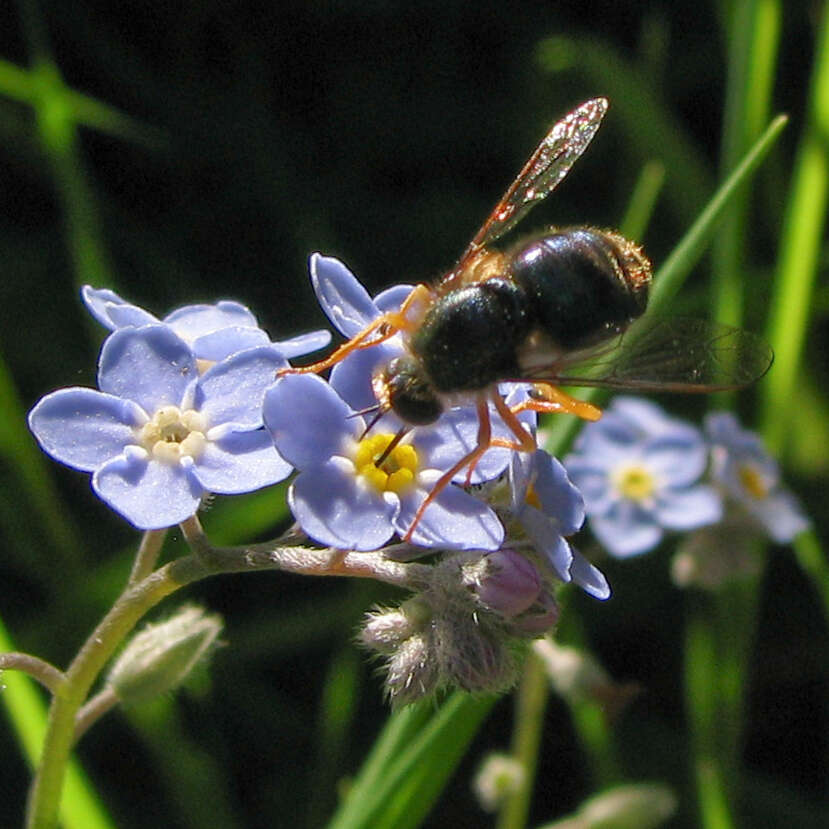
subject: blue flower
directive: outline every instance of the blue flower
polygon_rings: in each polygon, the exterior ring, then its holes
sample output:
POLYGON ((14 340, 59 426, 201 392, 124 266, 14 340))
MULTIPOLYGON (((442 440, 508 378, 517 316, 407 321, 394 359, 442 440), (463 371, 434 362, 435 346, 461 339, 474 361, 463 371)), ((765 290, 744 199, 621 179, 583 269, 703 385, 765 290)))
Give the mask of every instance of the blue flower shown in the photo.
POLYGON ((195 357, 189 346, 166 325, 156 324, 120 328, 105 341, 99 359, 98 380, 101 391, 80 387, 57 390, 41 399, 29 414, 29 426, 44 450, 61 463, 92 474, 92 488, 105 502, 139 529, 155 529, 171 526, 193 515, 206 493, 236 494, 251 491, 284 479, 292 469, 277 453, 268 434, 262 427, 261 401, 277 370, 287 365, 279 348, 266 344, 237 353, 199 375, 195 357))
MULTIPOLYGON (((201 304, 184 306, 170 313, 161 321, 183 340, 190 345, 197 360, 212 364, 242 350, 271 343, 268 334, 259 327, 256 318, 245 306, 233 301, 224 300, 214 304, 201 304)), ((155 316, 143 309, 126 301, 113 291, 106 289, 95 289, 87 285, 82 288, 82 298, 88 309, 98 322, 113 331, 125 327, 135 327, 160 322, 155 316)), ((301 356, 325 347, 331 341, 329 332, 321 330, 302 335, 275 344, 286 359, 301 356)))
POLYGON ((580 492, 570 481, 564 466, 542 449, 532 453, 514 453, 509 470, 511 498, 510 512, 532 542, 536 551, 543 556, 558 578, 565 582, 573 581, 588 593, 599 599, 607 599, 610 595, 610 589, 604 575, 567 541, 566 537, 578 531, 584 522, 585 514, 584 501, 580 492))
POLYGON ((598 422, 587 424, 575 445, 575 452, 564 460, 571 479, 584 496, 591 527, 596 537, 612 555, 623 557, 644 553, 660 543, 665 530, 686 531, 719 521, 722 515, 721 499, 714 488, 698 483, 707 463, 706 445, 699 431, 690 425, 671 418, 653 403, 629 397, 618 397, 598 422))
MULTIPOLYGON (((397 421, 384 417, 366 434, 366 421, 321 378, 308 374, 283 376, 266 392, 263 417, 279 452, 301 472, 289 489, 289 506, 303 530, 320 544, 344 549, 375 550, 387 542, 395 532, 403 536, 410 530, 419 508, 439 478, 470 450, 463 435, 476 435, 477 424, 464 423, 466 413, 454 409, 433 426, 412 430, 391 450, 380 469, 375 464, 397 434, 397 421)), ((497 550, 503 538, 503 527, 494 512, 480 501, 452 484, 443 488, 426 509, 412 531, 411 542, 433 548, 497 550)), ((507 463, 490 460, 488 452, 476 469, 476 476, 497 475, 507 463)))
POLYGON ((759 436, 742 428, 732 413, 709 413, 704 422, 706 435, 711 445, 711 476, 726 495, 742 507, 754 521, 777 543, 787 543, 811 525, 796 498, 782 486, 778 464, 766 451, 759 436))

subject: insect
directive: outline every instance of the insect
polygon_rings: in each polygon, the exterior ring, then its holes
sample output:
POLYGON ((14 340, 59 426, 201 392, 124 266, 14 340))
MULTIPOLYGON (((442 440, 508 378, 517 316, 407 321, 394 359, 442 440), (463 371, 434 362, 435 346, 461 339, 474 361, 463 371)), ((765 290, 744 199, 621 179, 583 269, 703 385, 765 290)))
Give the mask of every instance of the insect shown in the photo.
POLYGON ((468 479, 481 455, 492 446, 534 451, 535 440, 516 417, 523 410, 569 413, 588 420, 598 419, 602 411, 561 391, 560 385, 585 385, 621 389, 705 392, 742 387, 763 375, 772 362, 771 349, 758 337, 745 331, 700 320, 640 320, 647 306, 653 268, 640 247, 615 232, 586 226, 551 230, 519 243, 505 252, 490 247, 510 231, 561 182, 595 136, 609 103, 604 98, 596 98, 583 103, 551 128, 451 270, 436 285, 418 284, 398 311, 386 312, 321 362, 287 372, 319 372, 336 364, 354 351, 374 346, 400 332, 407 351, 376 371, 372 383, 380 414, 392 410, 406 425, 394 439, 399 442, 409 428, 431 423, 460 399, 474 399, 479 419, 477 445, 439 479, 414 518, 413 528, 432 498, 466 467, 468 479), (506 381, 531 383, 526 401, 508 407, 497 386, 506 381), (513 433, 514 440, 491 437, 490 403, 513 433))

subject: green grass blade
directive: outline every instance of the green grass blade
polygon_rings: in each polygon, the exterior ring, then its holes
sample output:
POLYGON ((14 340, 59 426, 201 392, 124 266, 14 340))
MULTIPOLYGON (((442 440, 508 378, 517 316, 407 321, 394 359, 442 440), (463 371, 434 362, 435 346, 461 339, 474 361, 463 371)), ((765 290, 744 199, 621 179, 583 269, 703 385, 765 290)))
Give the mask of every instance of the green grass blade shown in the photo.
MULTIPOLYGON (((703 253, 723 212, 734 196, 750 179, 776 142, 787 122, 786 115, 775 118, 739 165, 720 187, 656 274, 649 304, 649 312, 663 313, 703 253)), ((557 418, 551 426, 547 448, 558 457, 567 449, 581 422, 572 418, 557 418)), ((603 398, 602 390, 592 389, 578 395, 583 399, 595 402, 603 398)))
MULTIPOLYGON (((10 722, 29 765, 34 768, 38 761, 46 728, 46 706, 36 684, 28 676, 16 671, 7 671, 2 673, 2 690, 0 694, 10 722)), ((60 811, 61 822, 66 829, 109 829, 114 826, 79 765, 70 759, 60 811)), ((0 651, 11 651, 16 649, 0 621, 0 651)))
MULTIPOLYGON (((394 724, 392 730, 405 738, 392 741, 384 733, 382 753, 388 764, 384 770, 378 769, 379 753, 369 758, 370 774, 360 776, 343 808, 329 825, 329 829, 410 829, 419 825, 444 787, 481 723, 496 699, 492 697, 473 697, 461 691, 454 693, 429 720, 416 731, 410 728, 411 719, 420 719, 424 710, 433 703, 427 700, 412 706, 413 712, 405 723, 394 724)), ((405 710, 395 715, 390 722, 406 714, 405 710)))
POLYGON ((826 142, 829 131, 829 26, 826 8, 818 37, 817 52, 811 84, 807 121, 796 157, 790 196, 786 211, 777 276, 771 302, 768 338, 775 352, 775 365, 763 385, 763 432, 767 446, 774 455, 780 456, 785 448, 786 436, 791 424, 790 405, 798 379, 806 333, 809 326, 813 294, 826 219, 827 191, 829 184, 829 147, 826 142))

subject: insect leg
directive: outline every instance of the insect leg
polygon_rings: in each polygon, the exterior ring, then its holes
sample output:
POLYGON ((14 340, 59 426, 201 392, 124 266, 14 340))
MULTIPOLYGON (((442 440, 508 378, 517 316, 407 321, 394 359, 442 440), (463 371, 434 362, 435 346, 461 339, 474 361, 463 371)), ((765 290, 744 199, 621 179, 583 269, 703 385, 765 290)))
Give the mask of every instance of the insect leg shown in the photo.
POLYGON ((478 460, 491 446, 491 424, 486 397, 480 397, 477 402, 477 409, 479 424, 476 446, 440 477, 419 507, 416 513, 411 525, 403 538, 403 542, 410 542, 412 533, 429 505, 463 468, 469 464, 474 467, 478 460))
POLYGON ((415 287, 397 311, 391 311, 381 314, 366 327, 336 349, 325 359, 304 367, 293 367, 282 369, 277 372, 278 376, 290 374, 318 373, 332 367, 340 362, 353 351, 360 350, 379 344, 391 338, 399 330, 411 330, 416 326, 407 316, 409 310, 418 302, 426 302, 430 295, 430 289, 424 283, 415 287))
POLYGON ((530 398, 512 407, 511 411, 515 414, 528 410, 544 413, 565 413, 574 415, 588 421, 596 421, 601 417, 602 411, 597 407, 585 401, 580 400, 571 396, 549 383, 534 383, 530 398))

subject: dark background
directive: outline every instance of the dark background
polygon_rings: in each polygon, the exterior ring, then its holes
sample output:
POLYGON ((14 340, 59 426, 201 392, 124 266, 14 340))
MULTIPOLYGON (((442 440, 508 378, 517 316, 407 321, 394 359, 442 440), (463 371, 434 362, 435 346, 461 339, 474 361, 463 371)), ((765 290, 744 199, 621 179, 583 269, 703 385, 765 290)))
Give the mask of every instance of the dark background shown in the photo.
MULTIPOLYGON (((78 149, 98 210, 111 287, 158 314, 187 303, 229 297, 246 302, 276 339, 324 325, 307 278, 306 257, 316 250, 341 257, 373 292, 394 282, 434 279, 450 266, 550 124, 584 99, 613 92, 611 79, 579 55, 585 43, 639 69, 642 89, 660 104, 688 148, 698 174, 690 183, 668 178, 644 243, 658 266, 716 186, 726 68, 721 14, 728 4, 571 2, 156 3, 87 1, 47 5, 41 27, 68 86, 120 109, 142 125, 140 141, 82 128, 78 149), (558 72, 537 61, 540 42, 564 37, 558 72)), ((186 595, 225 615, 227 644, 196 688, 139 711, 111 715, 86 737, 78 753, 120 827, 244 826, 317 825, 336 801, 335 781, 355 772, 386 716, 379 679, 351 643, 360 613, 386 593, 377 586, 264 574, 197 584, 186 595), (354 728, 339 754, 320 752, 317 712, 326 677, 331 671, 357 676, 354 728)), ((26 408, 58 385, 93 384, 95 353, 104 333, 87 322, 66 241, 65 210, 27 103, 0 102, 0 344, 26 408)), ((786 550, 774 550, 762 597, 761 627, 748 696, 749 716, 745 761, 756 797, 744 807, 748 816, 764 816, 764 796, 786 804, 792 825, 805 825, 827 795, 827 640, 818 605, 786 550)), ((683 803, 676 825, 694 826, 681 682, 682 626, 686 597, 668 582, 668 550, 631 562, 605 564, 617 598, 607 604, 577 600, 597 652, 615 679, 640 683, 644 691, 617 724, 628 779, 663 779, 676 786, 683 803)), ((76 564, 53 560, 41 544, 34 562, 9 543, 0 564, 0 612, 19 645, 64 667, 128 574, 133 533, 91 496, 83 476, 56 466, 51 469, 85 542, 76 564)), ((603 129, 569 178, 529 223, 617 225, 642 164, 670 140, 644 120, 631 130, 630 97, 613 98, 603 129)), ((819 4, 787 3, 774 102, 793 119, 761 182, 752 270, 769 269, 804 103, 819 4)), ((562 703, 551 700, 531 824, 566 814, 592 792, 591 781, 562 703)), ((470 793, 469 778, 485 753, 508 745, 511 703, 501 701, 427 825, 465 827, 488 825, 470 793)), ((29 774, 5 724, 0 729, 0 826, 19 824, 29 774)), ((28 66, 25 7, 0 6, 0 57, 28 66)), ((824 493, 814 469, 791 472, 814 515, 822 516, 824 493)), ((38 529, 10 493, 2 521, 37 544, 38 529)), ((691 305, 705 294, 705 264, 689 281, 684 300, 691 305)), ((670 402, 674 413, 698 413, 700 403, 670 402)))

